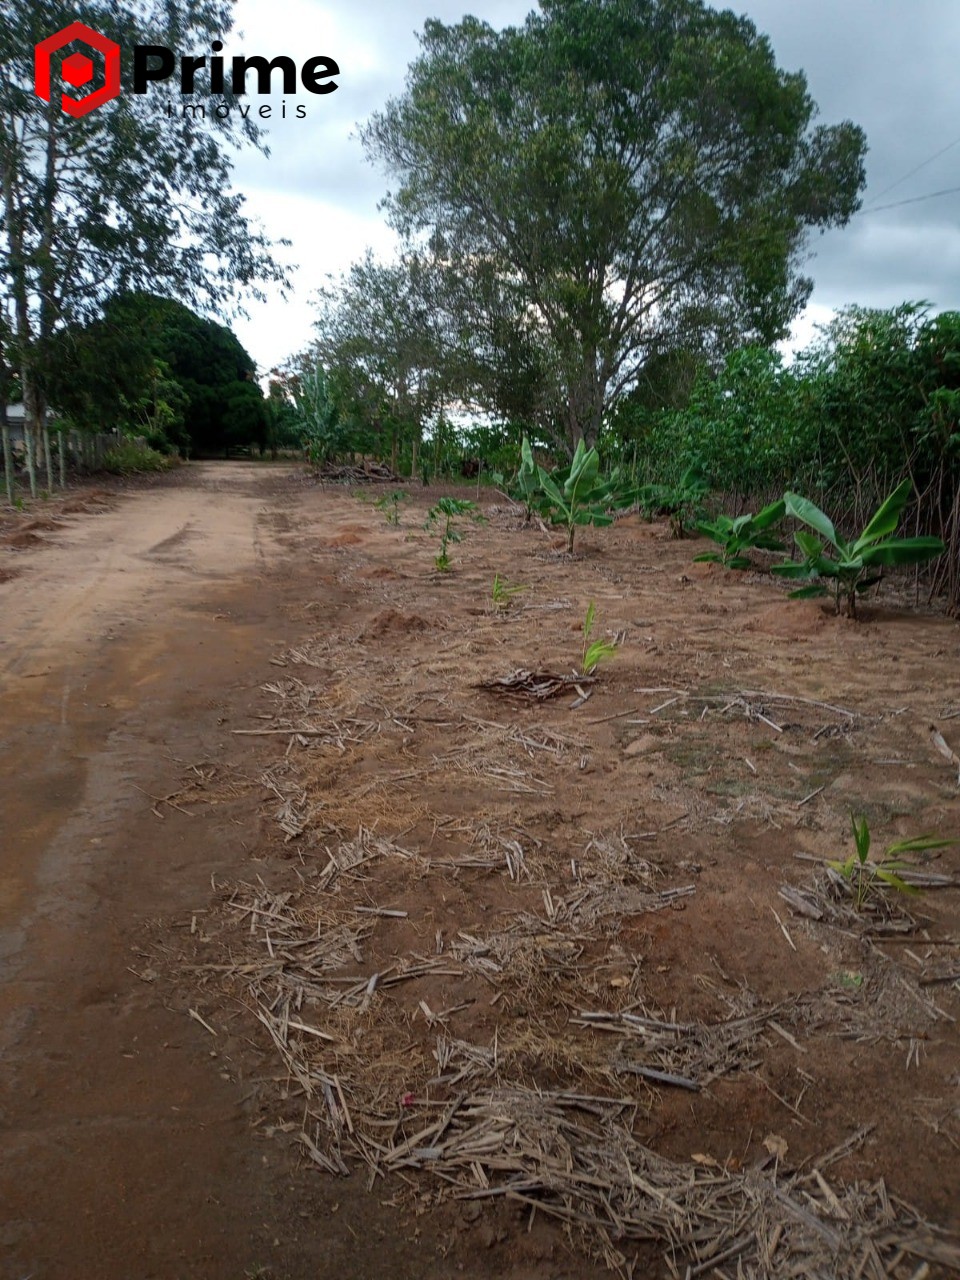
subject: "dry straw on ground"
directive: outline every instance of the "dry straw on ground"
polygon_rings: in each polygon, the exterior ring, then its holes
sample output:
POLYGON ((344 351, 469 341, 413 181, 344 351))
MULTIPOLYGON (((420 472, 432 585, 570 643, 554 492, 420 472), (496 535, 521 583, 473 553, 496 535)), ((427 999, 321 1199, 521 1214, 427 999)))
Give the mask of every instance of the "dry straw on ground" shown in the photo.
MULTIPOLYGON (((806 865, 763 915, 789 967, 812 930, 827 945, 859 946, 855 989, 787 985, 773 1000, 729 981, 700 1017, 671 1007, 692 1003, 688 972, 671 974, 679 990, 659 1003, 649 996, 647 960, 629 941, 640 933, 669 938, 671 922, 700 902, 702 853, 744 828, 769 834, 848 821, 847 797, 823 771, 856 768, 856 753, 870 750, 880 763, 907 759, 915 741, 900 708, 867 710, 854 696, 818 697, 808 684, 784 689, 765 640, 735 629, 739 670, 729 673, 709 647, 727 624, 694 620, 682 637, 658 644, 639 604, 625 602, 647 647, 612 709, 585 699, 605 682, 559 672, 582 611, 567 601, 523 598, 524 627, 550 638, 535 652, 504 659, 513 622, 471 607, 467 634, 454 634, 442 600, 419 598, 413 615, 397 560, 398 583, 377 579, 377 616, 302 642, 275 661, 285 674, 266 687, 272 706, 243 736, 279 748, 260 777, 288 860, 265 867, 256 882, 228 887, 205 923, 194 970, 212 1005, 226 993, 248 1010, 282 1067, 283 1087, 272 1114, 318 1168, 337 1176, 363 1166, 372 1187, 388 1177, 442 1199, 512 1201, 556 1220, 592 1255, 623 1276, 640 1275, 653 1245, 673 1277, 889 1277, 912 1280, 960 1269, 959 1250, 874 1179, 850 1177, 864 1132, 827 1154, 795 1163, 787 1141, 771 1131, 763 1155, 742 1166, 704 1151, 670 1160, 642 1140, 667 1097, 698 1105, 724 1080, 756 1080, 802 1124, 806 1118, 761 1076, 776 1053, 811 1062, 810 1038, 900 1046, 911 1056, 942 1015, 932 992, 896 969, 878 948, 923 936, 924 911, 886 898, 874 915, 854 912, 820 857, 813 880, 806 865), (606 787, 602 770, 614 756, 646 768, 645 808, 610 802, 618 818, 581 830, 564 819, 585 790, 606 787)), ((643 607, 654 610, 661 593, 655 579, 643 607)), ((626 665, 629 641, 611 669, 626 665)))

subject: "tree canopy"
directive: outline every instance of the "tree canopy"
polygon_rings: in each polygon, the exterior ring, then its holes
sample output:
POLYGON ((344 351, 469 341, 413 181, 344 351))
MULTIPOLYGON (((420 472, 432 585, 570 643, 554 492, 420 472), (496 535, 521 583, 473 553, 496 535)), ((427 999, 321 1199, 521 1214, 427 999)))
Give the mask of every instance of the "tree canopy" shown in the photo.
POLYGON ((336 282, 321 290, 316 342, 286 368, 285 382, 296 403, 318 454, 375 447, 386 441, 394 459, 402 439, 416 449, 426 427, 459 388, 463 379, 455 380, 454 361, 440 292, 440 277, 429 255, 408 253, 392 264, 378 263, 369 252, 336 282))
POLYGON ((7 299, 13 323, 8 345, 10 362, 19 370, 27 415, 38 427, 43 417, 43 382, 51 364, 51 345, 58 330, 96 316, 108 296, 143 289, 221 309, 242 289, 258 292, 263 283, 286 279, 264 235, 245 215, 242 196, 231 189, 232 156, 243 144, 263 148, 255 125, 234 111, 197 120, 180 110, 180 95, 173 81, 154 84, 148 96, 131 93, 126 67, 121 95, 78 119, 62 113, 57 92, 47 104, 34 93, 34 44, 77 19, 125 47, 149 43, 188 49, 205 47, 232 29, 232 4, 227 0, 196 4, 188 0, 84 0, 68 6, 58 0, 6 0, 0 40, 0 294, 7 299))
POLYGON ((820 125, 803 74, 778 68, 769 42, 748 19, 711 9, 699 0, 545 0, 521 25, 498 31, 471 16, 454 26, 428 21, 404 93, 373 117, 362 133, 370 157, 382 163, 399 184, 386 201, 394 225, 411 238, 426 238, 444 269, 463 283, 472 300, 473 349, 489 373, 510 371, 509 351, 518 338, 529 352, 519 372, 534 382, 540 423, 571 449, 582 435, 592 443, 608 410, 637 383, 650 359, 681 347, 715 355, 744 342, 778 340, 809 296, 811 284, 801 271, 808 229, 842 225, 856 209, 864 180, 865 135, 853 124, 820 125))
POLYGON ((198 315, 179 302, 145 293, 132 293, 108 299, 101 316, 85 325, 69 326, 53 337, 51 366, 45 378, 44 391, 51 404, 69 416, 77 425, 102 430, 132 430, 150 437, 153 444, 189 449, 196 453, 216 453, 251 444, 262 446, 268 441, 268 413, 253 361, 230 329, 216 321, 198 315))

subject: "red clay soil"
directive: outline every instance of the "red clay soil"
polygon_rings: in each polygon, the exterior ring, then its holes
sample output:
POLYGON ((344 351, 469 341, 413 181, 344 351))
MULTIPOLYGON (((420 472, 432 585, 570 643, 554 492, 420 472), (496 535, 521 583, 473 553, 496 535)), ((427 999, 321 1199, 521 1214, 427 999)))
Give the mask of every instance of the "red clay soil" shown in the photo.
POLYGON ((0 1276, 7 1280, 101 1280, 388 1275, 425 1275, 422 1248, 392 1210, 302 1169, 292 1153, 253 1134, 245 1098, 250 1085, 218 1059, 209 1034, 151 980, 142 956, 168 921, 178 920, 210 889, 210 878, 240 875, 259 836, 259 802, 249 794, 195 816, 164 805, 162 820, 152 813, 153 799, 179 789, 185 768, 208 761, 246 763, 228 727, 244 720, 272 653, 287 637, 285 603, 310 586, 311 568, 276 546, 271 517, 290 505, 280 470, 211 464, 191 467, 169 483, 124 496, 105 514, 80 514, 38 551, 0 560, 0 569, 19 573, 0 588, 0 824, 4 857, 0 869, 0 1276))
MULTIPOLYGON (((442 825, 502 819, 549 843, 555 884, 592 834, 629 835, 666 883, 694 882, 697 891, 670 910, 632 915, 589 950, 597 999, 624 1003, 631 995, 687 1021, 712 1017, 733 998, 775 1001, 806 993, 823 1002, 793 1039, 767 1038, 754 1061, 698 1093, 643 1090, 642 1140, 664 1156, 744 1168, 779 1134, 796 1161, 814 1157, 871 1123, 870 1141, 839 1169, 844 1178, 880 1177, 935 1225, 960 1230, 960 1122, 957 958, 959 895, 954 887, 906 904, 925 926, 908 945, 874 945, 794 916, 777 890, 809 883, 817 859, 848 853, 850 811, 868 812, 879 841, 930 831, 960 835, 957 771, 931 744, 931 724, 958 747, 960 627, 888 594, 855 625, 810 602, 788 603, 768 577, 691 564, 692 548, 634 517, 581 535, 573 562, 493 495, 483 495, 490 523, 468 528, 448 576, 433 573, 436 537, 422 530, 430 495, 418 493, 398 530, 350 494, 301 483, 287 467, 198 464, 105 503, 75 495, 49 511, 0 521, 0 1055, 0 1278, 78 1280, 493 1276, 537 1280, 609 1275, 557 1227, 513 1205, 439 1204, 429 1186, 328 1177, 304 1161, 269 1040, 232 987, 199 986, 187 968, 207 945, 240 956, 250 937, 223 924, 231 885, 255 882, 292 891, 332 837, 374 823, 433 854, 463 847, 442 825), (338 752, 233 731, 277 723, 278 699, 293 676, 347 702, 420 708, 422 717, 338 752), (534 792, 490 785, 489 763, 450 779, 452 707, 482 721, 550 731, 585 745, 528 763, 534 792), (597 602, 598 631, 620 641, 586 705, 505 706, 475 685, 519 667, 569 670, 580 656, 580 625, 589 600, 597 602), (325 815, 293 842, 279 829, 264 770, 295 769, 325 815), (505 617, 495 617, 488 595, 495 571, 526 586, 505 617), (853 722, 817 704, 853 710, 853 722)), ((419 917, 440 931, 537 909, 542 887, 480 873, 454 886, 386 871, 365 890, 409 915, 375 922, 369 963, 410 947, 419 917)), ((507 992, 500 1009, 478 998, 451 1025, 476 1041, 525 1018, 523 1001, 507 992)), ((425 983, 409 995, 410 1073, 429 1044, 415 1006, 452 1007, 454 991, 425 983)), ((956 879, 960 850, 947 848, 929 865, 956 879)), ((662 1275, 655 1252, 641 1255, 635 1275, 662 1275)))

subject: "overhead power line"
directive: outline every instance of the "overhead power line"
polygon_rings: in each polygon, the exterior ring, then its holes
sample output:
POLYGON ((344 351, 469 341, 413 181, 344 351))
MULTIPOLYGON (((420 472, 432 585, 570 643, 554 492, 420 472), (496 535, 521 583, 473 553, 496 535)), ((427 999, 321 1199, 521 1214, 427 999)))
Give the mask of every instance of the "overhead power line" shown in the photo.
POLYGON ((883 211, 942 197, 960 192, 960 187, 954 187, 932 192, 919 196, 881 205, 873 205, 859 210, 852 216, 862 216, 866 214, 883 211))
MULTIPOLYGON (((929 165, 960 143, 960 137, 958 137, 922 161, 894 182, 884 188, 873 197, 873 202, 883 198, 887 194, 929 165)), ((872 202, 868 209, 873 207, 872 202)))

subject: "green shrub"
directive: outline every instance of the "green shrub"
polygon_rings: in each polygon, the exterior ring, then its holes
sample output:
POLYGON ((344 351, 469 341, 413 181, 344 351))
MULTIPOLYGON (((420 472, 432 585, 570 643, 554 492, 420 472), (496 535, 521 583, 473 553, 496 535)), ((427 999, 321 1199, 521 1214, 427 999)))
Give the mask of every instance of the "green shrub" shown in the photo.
POLYGON ((165 456, 170 455, 176 452, 176 446, 172 443, 163 427, 145 429, 143 436, 148 448, 165 456))
POLYGON ((636 494, 640 507, 648 516, 662 514, 668 517, 672 533, 675 538, 682 538, 688 528, 696 524, 702 513, 702 504, 710 489, 709 483, 697 462, 686 469, 676 485, 650 484, 641 487, 636 494))
POLYGON ((105 453, 100 469, 112 474, 121 475, 149 472, 162 472, 176 465, 176 460, 149 447, 142 447, 131 441, 122 441, 105 453))

